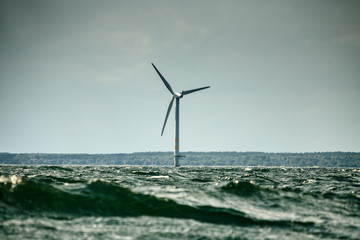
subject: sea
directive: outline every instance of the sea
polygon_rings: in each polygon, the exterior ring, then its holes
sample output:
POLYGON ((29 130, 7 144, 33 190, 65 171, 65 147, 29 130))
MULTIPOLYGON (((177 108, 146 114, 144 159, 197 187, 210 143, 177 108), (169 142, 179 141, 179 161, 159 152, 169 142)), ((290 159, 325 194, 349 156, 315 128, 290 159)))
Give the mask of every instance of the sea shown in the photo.
POLYGON ((58 166, 0 165, 0 239, 137 239, 360 239, 360 168, 299 168, 277 167, 204 167, 128 166, 58 166))

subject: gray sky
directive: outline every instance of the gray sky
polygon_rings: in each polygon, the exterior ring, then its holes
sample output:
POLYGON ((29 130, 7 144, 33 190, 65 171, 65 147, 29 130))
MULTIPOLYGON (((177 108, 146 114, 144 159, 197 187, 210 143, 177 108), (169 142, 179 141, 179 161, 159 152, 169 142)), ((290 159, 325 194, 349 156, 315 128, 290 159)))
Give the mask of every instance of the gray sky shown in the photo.
POLYGON ((0 8, 0 151, 17 152, 96 153, 152 151, 173 151, 174 109, 171 114, 164 135, 159 136, 171 96, 152 67, 152 61, 176 91, 185 90, 210 85, 210 89, 187 95, 181 100, 180 115, 180 151, 255 151, 278 152, 345 151, 360 151, 360 1, 252 1, 47 1, 13 1, 1 0, 0 8))

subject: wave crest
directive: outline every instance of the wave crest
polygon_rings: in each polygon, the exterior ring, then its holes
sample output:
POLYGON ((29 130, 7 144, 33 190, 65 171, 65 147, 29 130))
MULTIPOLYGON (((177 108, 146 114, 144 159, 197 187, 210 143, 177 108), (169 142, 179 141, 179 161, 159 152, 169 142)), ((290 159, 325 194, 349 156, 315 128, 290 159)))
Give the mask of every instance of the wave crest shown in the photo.
POLYGON ((220 188, 226 192, 232 193, 239 196, 244 197, 252 196, 253 195, 260 194, 261 190, 261 188, 253 183, 252 181, 232 181, 234 182, 230 182, 220 188))
MULTIPOLYGON (((109 182, 98 180, 81 185, 81 188, 67 189, 60 188, 46 182, 40 182, 33 179, 23 179, 23 181, 12 188, 11 185, 0 183, 0 201, 15 208, 20 211, 35 214, 45 215, 49 217, 64 218, 83 216, 143 216, 141 215, 191 219, 204 222, 225 224, 244 225, 252 224, 269 225, 283 225, 285 222, 279 222, 258 220, 248 216, 244 213, 233 209, 208 206, 200 206, 196 207, 187 205, 180 204, 172 200, 134 192, 131 189, 109 182)), ((234 191, 239 192, 245 186, 247 192, 252 192, 257 191, 257 187, 250 183, 236 183, 223 186, 228 191, 234 191)))

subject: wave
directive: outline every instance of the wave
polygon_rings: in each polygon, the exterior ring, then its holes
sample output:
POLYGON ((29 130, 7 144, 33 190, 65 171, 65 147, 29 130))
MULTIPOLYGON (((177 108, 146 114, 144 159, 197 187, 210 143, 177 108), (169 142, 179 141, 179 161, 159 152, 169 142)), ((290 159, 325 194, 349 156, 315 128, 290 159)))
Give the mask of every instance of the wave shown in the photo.
MULTIPOLYGON (((26 213, 57 218, 64 218, 84 216, 119 216, 123 217, 138 216, 148 216, 191 219, 203 222, 224 224, 243 225, 248 225, 253 224, 260 225, 293 226, 295 222, 263 220, 253 218, 240 211, 229 208, 221 208, 210 206, 200 206, 196 207, 187 205, 180 204, 172 200, 134 192, 130 189, 113 183, 99 180, 87 183, 82 183, 76 188, 69 188, 65 189, 48 183, 31 179, 21 179, 23 180, 15 185, 10 182, 0 182, 0 202, 12 208, 14 207, 19 211, 26 213)), ((236 185, 229 184, 223 188, 227 191, 232 191, 239 192, 241 187, 245 187, 245 194, 256 192, 258 188, 250 183, 239 183, 236 185)), ((298 223, 302 225, 307 223, 298 223)))
POLYGON ((235 182, 230 182, 225 185, 221 187, 221 191, 222 190, 226 192, 232 193, 236 195, 244 197, 260 194, 261 190, 261 188, 251 182, 245 181, 233 181, 235 182))

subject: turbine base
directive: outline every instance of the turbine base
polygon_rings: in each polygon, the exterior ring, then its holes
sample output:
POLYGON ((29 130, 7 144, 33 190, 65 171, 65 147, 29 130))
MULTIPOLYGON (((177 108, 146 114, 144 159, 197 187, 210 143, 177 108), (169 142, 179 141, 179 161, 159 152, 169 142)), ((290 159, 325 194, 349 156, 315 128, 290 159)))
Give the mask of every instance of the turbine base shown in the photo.
POLYGON ((181 166, 179 162, 180 157, 181 158, 184 158, 186 156, 182 155, 174 155, 174 167, 180 167, 181 166))

